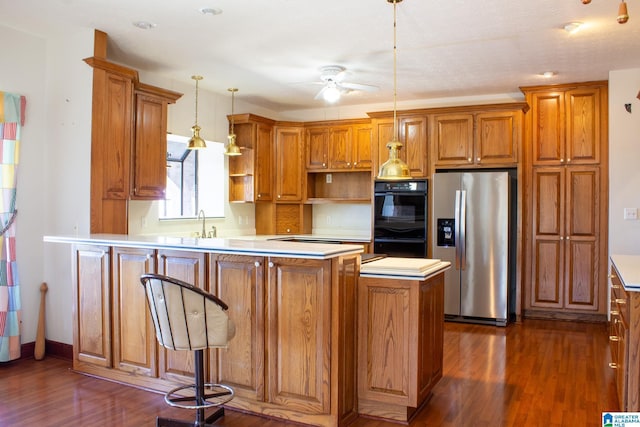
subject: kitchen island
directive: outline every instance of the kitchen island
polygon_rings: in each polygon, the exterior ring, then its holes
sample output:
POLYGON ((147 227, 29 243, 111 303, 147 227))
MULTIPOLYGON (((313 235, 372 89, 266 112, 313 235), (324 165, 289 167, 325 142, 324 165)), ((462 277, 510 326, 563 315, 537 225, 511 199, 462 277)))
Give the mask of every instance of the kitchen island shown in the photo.
MULTIPOLYGON (((91 235, 87 236, 46 236, 44 241, 71 244, 73 257, 74 298, 71 304, 74 319, 73 368, 77 371, 156 391, 167 391, 178 382, 191 382, 193 377, 191 353, 168 350, 158 345, 139 278, 141 274, 153 272, 178 278, 215 294, 229 305, 229 315, 236 325, 236 335, 226 349, 210 349, 205 357, 207 381, 229 384, 237 395, 227 406, 254 413, 319 426, 346 426, 358 417, 358 306, 358 285, 362 247, 357 245, 230 239, 216 239, 115 235, 91 235)), ((429 352, 442 355, 442 341, 439 348, 429 348, 429 352)), ((426 347, 408 349, 422 354, 426 347)))

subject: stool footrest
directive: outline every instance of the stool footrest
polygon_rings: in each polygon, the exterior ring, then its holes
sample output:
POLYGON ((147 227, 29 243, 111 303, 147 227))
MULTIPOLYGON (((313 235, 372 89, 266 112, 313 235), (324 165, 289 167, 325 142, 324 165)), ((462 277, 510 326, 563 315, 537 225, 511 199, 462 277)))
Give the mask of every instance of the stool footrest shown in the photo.
POLYGON ((234 392, 230 387, 219 384, 208 383, 203 385, 205 393, 199 396, 195 385, 186 385, 174 388, 165 394, 165 401, 171 406, 187 409, 202 409, 216 406, 220 406, 229 401, 234 397, 234 392), (193 390, 194 394, 190 395, 176 394, 180 391, 188 389, 193 390), (193 402, 193 404, 184 404, 180 402, 193 402))

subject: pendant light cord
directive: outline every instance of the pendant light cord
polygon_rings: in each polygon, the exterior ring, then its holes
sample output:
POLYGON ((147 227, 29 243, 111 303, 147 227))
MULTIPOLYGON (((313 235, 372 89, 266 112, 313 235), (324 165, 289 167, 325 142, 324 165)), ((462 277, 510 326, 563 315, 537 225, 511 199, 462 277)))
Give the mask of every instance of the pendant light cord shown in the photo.
POLYGON ((231 133, 233 136, 234 132, 234 106, 235 90, 231 90, 232 96, 231 115, 231 133))
POLYGON ((393 0, 394 10, 393 35, 393 73, 394 77, 393 82, 394 87, 393 98, 393 106, 394 110, 393 121, 393 125, 394 141, 399 141, 398 129, 397 122, 397 37, 396 32, 397 12, 397 0, 393 0))

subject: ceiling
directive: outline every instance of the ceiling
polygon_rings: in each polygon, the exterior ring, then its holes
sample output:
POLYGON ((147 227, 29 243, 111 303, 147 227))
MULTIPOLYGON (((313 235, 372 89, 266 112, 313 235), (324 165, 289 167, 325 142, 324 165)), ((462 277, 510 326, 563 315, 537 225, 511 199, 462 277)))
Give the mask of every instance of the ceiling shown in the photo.
MULTIPOLYGON (((0 24, 43 37, 57 36, 84 28, 100 29, 109 35, 109 59, 143 71, 149 71, 192 84, 191 75, 202 74, 201 88, 226 95, 228 87, 238 87, 236 98, 277 112, 325 107, 325 101, 314 99, 321 86, 311 83, 320 81, 320 67, 337 64, 346 68, 345 81, 377 86, 376 92, 350 92, 338 101, 339 105, 348 105, 393 102, 393 5, 384 0, 17 0, 0 0, 0 24), (156 28, 144 30, 132 25, 136 20, 154 23, 156 28), (221 15, 204 14, 199 10, 204 7, 220 9, 221 15)), ((616 22, 619 0, 594 0, 587 6, 579 0, 405 0, 397 5, 397 99, 406 101, 495 94, 519 94, 519 87, 524 86, 608 79, 608 70, 640 68, 640 0, 628 0, 629 20, 624 26, 616 22), (569 21, 581 21, 586 24, 580 32, 571 35, 562 29, 569 21), (546 70, 557 73, 554 77, 544 78, 539 75, 546 70)))

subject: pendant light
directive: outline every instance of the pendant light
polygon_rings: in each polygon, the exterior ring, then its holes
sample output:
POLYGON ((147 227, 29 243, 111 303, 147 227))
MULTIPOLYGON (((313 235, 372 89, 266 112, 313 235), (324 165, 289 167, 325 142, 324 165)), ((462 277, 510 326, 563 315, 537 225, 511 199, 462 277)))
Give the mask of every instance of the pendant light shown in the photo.
POLYGON ((396 30, 396 14, 397 4, 403 0, 387 0, 388 3, 392 3, 394 7, 394 22, 393 26, 394 32, 393 61, 393 84, 394 88, 393 97, 393 140, 387 143, 386 146, 389 150, 389 159, 381 165, 377 178, 381 180, 402 180, 411 178, 410 171, 408 165, 398 157, 398 153, 403 145, 399 140, 398 136, 397 115, 397 70, 396 59, 397 55, 396 30))
POLYGON ((206 144, 204 140, 200 137, 199 133, 201 129, 198 125, 198 82, 204 78, 198 75, 194 75, 190 77, 196 82, 195 99, 195 123, 192 127, 192 137, 188 142, 187 149, 199 149, 206 148, 206 144))
POLYGON ((232 97, 231 110, 231 125, 230 132, 228 136, 229 142, 224 153, 225 155, 230 156, 237 156, 241 155, 240 148, 236 144, 236 136, 234 132, 234 96, 238 89, 236 88, 228 88, 228 91, 231 92, 232 97))
MULTIPOLYGON (((616 19, 619 24, 624 24, 629 21, 629 17, 627 7, 627 5, 624 0, 622 0, 619 6, 618 14, 616 19)), ((583 5, 584 4, 590 4, 592 0, 582 0, 583 5)))

